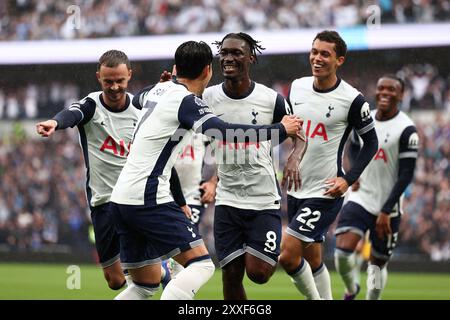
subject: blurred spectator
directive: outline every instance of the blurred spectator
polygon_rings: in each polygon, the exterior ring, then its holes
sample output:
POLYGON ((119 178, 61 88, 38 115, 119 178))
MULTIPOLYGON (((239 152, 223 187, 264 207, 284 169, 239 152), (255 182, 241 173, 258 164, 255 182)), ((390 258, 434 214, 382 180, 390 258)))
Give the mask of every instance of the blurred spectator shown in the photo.
POLYGON ((376 4, 381 10, 381 23, 426 23, 450 20, 450 5, 448 0, 311 0, 296 1, 292 0, 263 1, 249 0, 229 0, 225 1, 213 0, 122 0, 116 1, 104 0, 90 1, 70 0, 57 1, 37 0, 20 0, 16 1, 2 1, 0 7, 0 40, 29 40, 116 37, 163 34, 192 33, 242 31, 265 29, 280 29, 318 27, 344 27, 364 24, 368 16, 367 7, 376 4), (77 5, 80 10, 80 28, 75 27, 76 12, 65 12, 70 5, 77 5))
MULTIPOLYGON (((38 83, 19 84, 19 86, 0 88, 0 119, 24 119, 47 118, 51 117, 63 108, 82 98, 81 94, 82 88, 86 85, 86 81, 75 82, 72 73, 61 74, 63 79, 73 79, 61 81, 49 79, 45 79, 38 83)), ((440 74, 440 72, 448 72, 448 70, 439 70, 431 64, 409 64, 404 66, 397 72, 398 76, 405 80, 406 86, 404 98, 402 104, 402 110, 406 112, 413 110, 450 110, 450 74, 440 74)), ((368 71, 363 78, 357 68, 352 68, 347 71, 345 77, 349 83, 360 88, 366 97, 367 101, 373 105, 376 79, 381 70, 368 71)), ((271 86, 282 95, 287 96, 290 82, 285 80, 277 80, 278 75, 263 73, 259 76, 261 82, 271 86)), ((134 73, 133 81, 130 85, 130 92, 136 92, 149 83, 149 74, 142 72, 142 66, 137 62, 133 64, 133 69, 141 71, 134 73)), ((81 72, 77 75, 77 79, 83 79, 87 76, 81 72)), ((295 77, 285 72, 283 76, 287 79, 295 77)), ((274 67, 269 64, 261 69, 274 67)), ((292 73, 295 71, 291 69, 286 72, 292 73)), ((94 85, 98 84, 91 81, 89 84, 94 85)))
POLYGON ((88 236, 87 229, 90 223, 89 217, 87 213, 84 184, 85 176, 83 160, 81 154, 77 149, 76 136, 62 131, 48 142, 34 139, 19 140, 13 135, 8 139, 3 138, 0 143, 0 242, 8 244, 14 250, 25 250, 38 249, 44 244, 54 243, 65 244, 81 249, 86 249, 88 245, 88 236), (54 150, 48 152, 49 148, 54 150))

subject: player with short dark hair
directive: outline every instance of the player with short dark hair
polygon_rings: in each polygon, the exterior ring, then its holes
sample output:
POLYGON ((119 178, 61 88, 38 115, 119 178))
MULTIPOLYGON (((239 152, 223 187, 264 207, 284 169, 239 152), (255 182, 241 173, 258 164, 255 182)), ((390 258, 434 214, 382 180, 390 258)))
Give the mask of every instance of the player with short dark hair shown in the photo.
MULTIPOLYGON (((359 292, 360 286, 355 277, 355 250, 359 241, 369 229, 371 245, 370 264, 368 268, 369 278, 366 299, 380 299, 382 291, 387 281, 387 265, 398 240, 398 234, 402 211, 401 201, 403 193, 413 178, 416 160, 418 155, 419 139, 414 123, 407 115, 397 108, 403 97, 404 84, 402 80, 393 75, 384 75, 378 81, 376 89, 376 110, 372 111, 379 143, 378 151, 362 174, 359 180, 359 187, 350 194, 347 204, 343 207, 335 233, 336 237, 335 262, 337 270, 344 282, 346 289, 344 300, 353 300, 359 292)), ((350 155, 353 159, 359 151, 361 142, 357 137, 353 136, 351 142, 350 155)))
POLYGON ((288 136, 295 136, 300 127, 301 121, 294 116, 282 118, 282 122, 269 126, 256 126, 234 125, 226 123, 213 114, 200 97, 212 77, 212 53, 210 47, 204 42, 187 41, 178 47, 175 54, 176 79, 160 83, 140 93, 136 98, 144 111, 135 131, 131 151, 111 196, 113 214, 120 238, 122 263, 129 271, 134 283, 117 296, 116 299, 146 299, 152 297, 158 289, 160 277, 160 264, 163 259, 172 257, 185 268, 167 285, 162 294, 161 299, 192 299, 198 291, 213 275, 215 268, 201 237, 192 226, 189 220, 173 202, 168 183, 172 169, 177 159, 179 152, 189 141, 193 133, 202 133, 224 141, 250 142, 255 143, 278 136, 282 139, 288 136))
POLYGON ((301 184, 300 189, 288 190, 288 212, 289 224, 283 236, 279 262, 290 276, 297 289, 309 299, 332 299, 329 273, 322 259, 322 244, 329 227, 335 219, 343 203, 343 196, 349 186, 355 182, 376 152, 377 138, 369 106, 360 92, 336 75, 337 69, 342 66, 345 60, 346 46, 344 41, 337 32, 325 30, 319 33, 314 39, 309 57, 312 73, 312 77, 303 77, 292 82, 289 98, 294 114, 304 119, 304 128, 308 140, 307 149, 302 158, 295 155, 290 156, 286 166, 299 169, 301 184), (363 148, 349 171, 345 173, 342 168, 342 155, 345 142, 353 127, 364 142, 363 148))
MULTIPOLYGON (((50 137, 55 131, 77 126, 79 132, 81 145, 87 170, 87 178, 86 189, 95 235, 96 247, 105 278, 110 288, 116 290, 122 288, 126 282, 121 267, 119 257, 119 239, 114 227, 110 210, 110 199, 111 193, 128 155, 132 136, 139 117, 140 110, 132 105, 133 95, 126 92, 132 73, 130 61, 124 52, 116 50, 109 50, 99 58, 96 75, 103 91, 94 92, 55 115, 53 119, 36 124, 38 134, 44 137, 50 137)), ((177 202, 187 210, 179 185, 171 189, 177 195, 177 202)), ((165 269, 162 273, 165 285, 170 279, 170 275, 165 269)))

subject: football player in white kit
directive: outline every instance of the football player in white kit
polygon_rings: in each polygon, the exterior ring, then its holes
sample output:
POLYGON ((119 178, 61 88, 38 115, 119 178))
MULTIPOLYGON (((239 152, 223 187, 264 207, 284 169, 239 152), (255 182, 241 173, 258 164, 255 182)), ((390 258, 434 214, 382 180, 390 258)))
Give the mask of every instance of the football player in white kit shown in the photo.
MULTIPOLYGON (((275 271, 280 250, 281 232, 281 197, 272 158, 272 142, 268 141, 257 143, 224 143, 216 141, 213 145, 218 168, 218 180, 214 221, 214 229, 215 247, 222 273, 224 299, 228 300, 247 299, 243 283, 244 273, 254 282, 260 284, 266 283, 275 271)), ((250 35, 241 32, 227 34, 222 40, 215 43, 217 45, 221 71, 225 81, 217 85, 208 87, 202 97, 215 114, 227 122, 246 124, 270 124, 278 122, 286 115, 291 114, 290 107, 283 97, 272 89, 250 80, 250 66, 257 61, 257 53, 264 49, 250 35)))
POLYGON ((192 224, 198 228, 205 210, 207 204, 213 201, 204 201, 203 197, 204 193, 205 183, 213 183, 213 181, 202 181, 202 175, 203 163, 209 143, 207 137, 201 134, 194 134, 190 143, 187 144, 182 150, 175 164, 176 171, 177 171, 181 186, 186 202, 189 206, 192 213, 191 220, 192 224))
POLYGON ((168 284, 162 294, 161 299, 181 299, 192 300, 199 289, 213 276, 215 268, 201 237, 192 226, 190 221, 174 203, 169 188, 169 179, 180 150, 189 142, 193 132, 205 134, 225 142, 254 143, 274 138, 284 139, 288 136, 296 136, 301 124, 301 120, 293 116, 284 117, 279 124, 253 126, 228 124, 213 114, 200 97, 212 76, 212 53, 210 47, 204 42, 187 41, 178 47, 175 54, 175 61, 177 76, 176 80, 159 83, 152 89, 141 93, 139 97, 144 112, 138 123, 134 134, 131 151, 111 195, 112 213, 120 239, 120 256, 122 264, 129 269, 134 285, 126 287, 115 299, 148 299, 156 293, 159 285, 162 260, 172 257, 184 267, 168 284))
POLYGON ((344 63, 347 47, 344 41, 336 31, 322 31, 314 38, 309 58, 313 76, 298 79, 292 82, 289 96, 289 100, 295 114, 304 120, 303 128, 308 140, 307 149, 302 158, 290 156, 287 164, 299 168, 301 187, 297 190, 288 190, 288 210, 289 224, 283 236, 279 261, 299 291, 309 299, 332 299, 330 277, 327 269, 322 260, 322 244, 329 227, 335 219, 342 205, 344 192, 356 181, 377 150, 377 139, 369 106, 360 92, 337 76, 337 69, 344 63), (345 142, 353 128, 364 141, 363 148, 349 171, 345 173, 342 168, 342 155, 345 142))
MULTIPOLYGON (((355 266, 355 250, 359 240, 363 237, 368 229, 370 232, 370 238, 372 245, 368 270, 368 285, 366 299, 380 299, 382 291, 387 281, 387 263, 398 240, 398 232, 402 213, 401 202, 403 193, 413 178, 416 160, 418 155, 419 139, 414 123, 405 113, 399 110, 398 106, 402 99, 404 87, 403 81, 393 75, 385 75, 378 80, 376 91, 376 101, 377 109, 372 111, 379 143, 378 151, 360 177, 358 190, 351 193, 339 217, 335 233, 336 237, 335 262, 337 270, 344 282, 346 289, 344 300, 354 300, 360 289, 360 284, 356 282, 354 270, 355 266)), ((357 149, 349 154, 358 154, 361 142, 357 137, 353 137, 351 150, 357 149)))
MULTIPOLYGON (((94 227, 96 248, 106 281, 111 289, 117 290, 123 287, 126 281, 120 265, 119 254, 119 239, 112 220, 110 209, 110 198, 112 190, 125 163, 129 152, 132 135, 139 118, 140 108, 132 104, 133 95, 126 92, 129 81, 132 75, 131 64, 125 53, 117 50, 111 50, 106 52, 100 57, 96 75, 103 91, 92 92, 83 99, 55 115, 53 119, 38 123, 36 126, 38 134, 44 137, 50 137, 55 131, 77 126, 87 171, 86 191, 91 212, 91 219, 94 227)), ((183 202, 180 186, 174 189, 171 182, 172 191, 177 194, 177 203, 183 202)), ((162 271, 164 283, 170 281, 170 274, 166 270, 162 271)))

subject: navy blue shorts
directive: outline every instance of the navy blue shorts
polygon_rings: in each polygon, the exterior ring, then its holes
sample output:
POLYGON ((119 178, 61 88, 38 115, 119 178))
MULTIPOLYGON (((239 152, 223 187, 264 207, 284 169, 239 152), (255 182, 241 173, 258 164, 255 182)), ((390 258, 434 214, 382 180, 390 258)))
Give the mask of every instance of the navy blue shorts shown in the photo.
POLYGON ((343 204, 343 198, 332 199, 318 198, 298 199, 288 195, 288 214, 289 224, 286 230, 287 233, 305 242, 323 242, 330 226, 336 218, 343 204))
POLYGON ((396 217, 392 217, 390 222, 391 224, 392 235, 382 240, 377 235, 375 231, 377 216, 370 213, 357 203, 349 201, 343 208, 339 216, 337 227, 335 233, 337 235, 350 231, 364 237, 367 230, 370 230, 370 239, 372 247, 371 250, 371 255, 382 260, 389 260, 398 240, 398 234, 401 218, 400 214, 396 217))
POLYGON ((95 243, 101 266, 104 268, 108 267, 118 261, 120 256, 119 251, 120 250, 119 237, 116 231, 111 211, 110 202, 94 207, 90 207, 91 211, 91 218, 95 235, 95 243))
POLYGON ((189 205, 189 206, 191 209, 192 215, 191 220, 191 224, 195 225, 197 227, 197 229, 201 222, 201 220, 205 210, 205 207, 201 205, 189 205))
POLYGON ((280 246, 282 230, 281 223, 281 215, 280 210, 276 209, 260 210, 247 210, 223 205, 215 206, 214 227, 215 247, 220 267, 224 267, 229 262, 246 252, 274 266, 276 265, 280 251, 280 246))
POLYGON ((117 204, 112 202, 111 205, 113 216, 120 239, 120 259, 124 268, 132 269, 159 263, 182 252, 203 244, 203 241, 198 233, 196 228, 184 214, 178 205, 172 202, 154 206, 136 205, 127 205, 117 204))

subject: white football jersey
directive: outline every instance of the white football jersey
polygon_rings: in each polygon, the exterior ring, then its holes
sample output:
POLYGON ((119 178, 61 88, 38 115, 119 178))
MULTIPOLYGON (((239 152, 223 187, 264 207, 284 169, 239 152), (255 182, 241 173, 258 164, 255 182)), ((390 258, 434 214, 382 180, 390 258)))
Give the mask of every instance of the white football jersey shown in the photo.
MULTIPOLYGON (((379 144, 378 150, 375 156, 370 162, 360 177, 360 187, 357 191, 350 194, 348 201, 353 201, 363 206, 366 210, 374 215, 379 215, 381 210, 388 198, 398 178, 398 174, 399 160, 405 158, 417 158, 418 154, 419 138, 413 122, 405 113, 401 111, 393 118, 386 121, 378 121, 375 117, 376 109, 372 113, 375 122, 375 126, 379 144)), ((401 197, 393 209, 391 216, 396 216, 401 213, 401 197)))
POLYGON ((183 148, 175 164, 175 168, 179 177, 182 190, 187 204, 192 205, 201 205, 200 197, 200 191, 199 189, 202 177, 202 172, 203 160, 205 153, 205 143, 209 140, 202 134, 194 134, 191 141, 183 148))
MULTIPOLYGON (((213 145, 216 161, 218 165, 218 176, 219 180, 216 195, 216 205, 226 205, 238 208, 254 210, 279 209, 281 199, 272 158, 271 142, 267 141, 256 143, 226 143, 214 141, 213 145)), ((289 106, 283 97, 273 90, 261 84, 252 82, 251 92, 246 96, 238 99, 230 98, 224 91, 224 83, 209 87, 203 93, 203 99, 216 115, 226 122, 253 125, 269 124, 280 122, 283 116, 291 113, 289 106)))
POLYGON ((295 192, 293 188, 287 194, 299 199, 312 198, 333 198, 322 194, 326 191, 325 181, 336 176, 343 176, 342 161, 343 148, 349 134, 354 127, 360 136, 375 127, 370 113, 370 109, 368 104, 360 93, 354 88, 340 78, 335 86, 324 92, 313 87, 314 77, 305 77, 293 81, 289 96, 289 100, 292 107, 293 113, 304 120, 303 128, 308 139, 308 147, 303 159, 300 164, 301 188, 295 192))
POLYGON ((127 92, 127 104, 124 110, 117 112, 109 109, 104 103, 101 98, 101 91, 91 93, 79 102, 72 104, 69 108, 71 111, 76 110, 82 113, 83 117, 81 121, 78 125, 80 141, 87 169, 87 194, 90 205, 94 207, 110 201, 110 197, 114 186, 125 163, 130 150, 130 145, 134 130, 137 123, 140 111, 131 104, 133 96, 127 92))
POLYGON ((192 127, 200 127, 202 123, 214 116, 200 98, 196 97, 183 85, 174 81, 169 81, 158 84, 150 90, 139 95, 140 104, 143 108, 142 115, 135 132, 130 153, 111 196, 111 201, 121 204, 134 205, 147 205, 151 206, 171 202, 173 198, 170 191, 170 182, 171 170, 175 163, 180 152, 192 137, 192 127), (184 123, 189 123, 188 127, 181 124, 182 118, 184 123))

